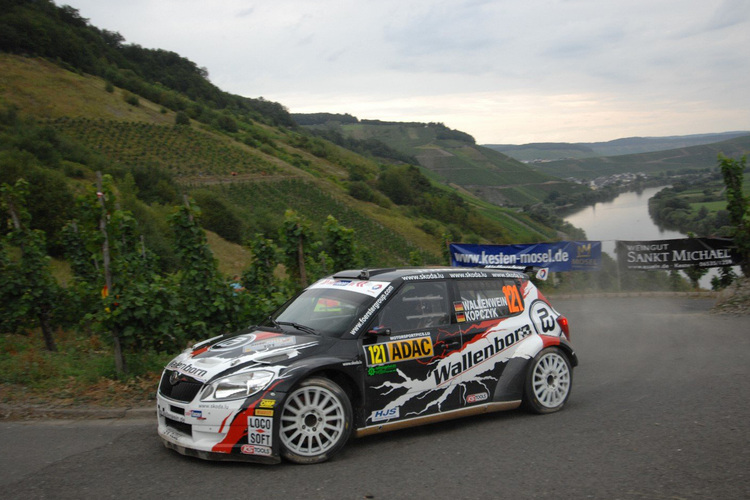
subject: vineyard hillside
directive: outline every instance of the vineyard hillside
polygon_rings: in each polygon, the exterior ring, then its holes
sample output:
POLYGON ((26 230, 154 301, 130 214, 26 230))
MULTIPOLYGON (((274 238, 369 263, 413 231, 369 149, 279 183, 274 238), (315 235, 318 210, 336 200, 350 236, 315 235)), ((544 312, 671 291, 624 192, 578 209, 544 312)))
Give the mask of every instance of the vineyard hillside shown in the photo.
MULTIPOLYGON (((370 265, 406 265, 410 254, 417 252, 426 263, 442 263, 446 233, 457 239, 468 236, 473 240, 500 243, 539 241, 554 238, 557 233, 522 214, 485 203, 457 185, 436 188, 446 196, 455 194, 490 225, 499 227, 488 240, 481 230, 469 230, 458 224, 450 225, 418 212, 413 207, 361 200, 349 195, 351 179, 375 179, 382 168, 381 163, 299 130, 272 126, 254 121, 240 122, 236 132, 229 132, 191 119, 187 125, 175 126, 177 113, 142 97, 133 100, 131 93, 94 76, 72 72, 43 59, 0 54, 0 64, 5 70, 0 77, 0 106, 10 106, 56 133, 62 140, 74 143, 94 153, 102 170, 157 172, 173 182, 177 190, 193 195, 212 218, 211 206, 218 204, 239 227, 234 233, 222 229, 223 220, 205 224, 224 238, 239 244, 256 233, 270 234, 279 226, 285 210, 293 209, 312 222, 313 229, 320 230, 327 215, 333 215, 344 225, 355 229, 357 243, 366 250, 370 265)), ((64 168, 74 186, 93 182, 93 166, 67 161, 64 168)), ((140 187, 140 196, 148 201, 144 187, 140 187)))
POLYGON ((585 187, 567 182, 543 172, 536 171, 521 162, 492 149, 476 145, 473 137, 463 132, 451 129, 440 123, 407 123, 360 119, 346 115, 346 120, 339 115, 321 113, 312 115, 292 114, 293 118, 303 126, 324 136, 335 134, 361 141, 378 141, 414 159, 436 181, 460 186, 475 195, 496 205, 520 206, 537 203, 545 200, 552 191, 577 193, 584 191, 585 187))

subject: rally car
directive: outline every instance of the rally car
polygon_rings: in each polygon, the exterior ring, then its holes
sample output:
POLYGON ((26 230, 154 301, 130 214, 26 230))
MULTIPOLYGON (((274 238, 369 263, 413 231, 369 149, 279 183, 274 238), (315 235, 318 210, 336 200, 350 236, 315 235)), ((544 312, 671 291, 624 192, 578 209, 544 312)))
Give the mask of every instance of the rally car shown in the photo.
POLYGON ((241 460, 276 463, 283 458, 298 463, 315 463, 329 459, 344 446, 351 435, 361 436, 470 415, 517 408, 522 405, 536 414, 562 410, 571 392, 573 367, 579 362, 571 344, 567 319, 556 311, 522 271, 457 268, 346 270, 314 283, 272 315, 265 324, 207 340, 184 351, 166 366, 157 392, 158 432, 166 447, 202 459, 241 460))

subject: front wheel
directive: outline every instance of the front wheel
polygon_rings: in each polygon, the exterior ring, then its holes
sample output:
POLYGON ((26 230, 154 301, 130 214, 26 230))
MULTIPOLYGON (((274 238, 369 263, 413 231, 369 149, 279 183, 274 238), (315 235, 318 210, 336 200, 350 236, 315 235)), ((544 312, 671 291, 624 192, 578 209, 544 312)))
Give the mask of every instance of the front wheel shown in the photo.
POLYGON ((280 435, 282 456, 295 463, 308 464, 323 462, 344 446, 351 433, 352 425, 352 407, 347 395, 340 386, 326 378, 313 377, 303 381, 298 387, 289 394, 281 413, 280 435))
POLYGON ((558 348, 550 347, 541 351, 532 362, 525 382, 524 401, 526 408, 536 413, 542 414, 555 412, 563 408, 570 394, 572 387, 572 370, 567 357, 558 348))

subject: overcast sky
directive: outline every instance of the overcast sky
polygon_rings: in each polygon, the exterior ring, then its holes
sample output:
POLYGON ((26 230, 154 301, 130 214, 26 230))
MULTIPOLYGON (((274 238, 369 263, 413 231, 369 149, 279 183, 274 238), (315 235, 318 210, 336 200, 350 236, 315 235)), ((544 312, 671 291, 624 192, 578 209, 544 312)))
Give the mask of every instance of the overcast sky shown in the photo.
POLYGON ((750 130, 750 0, 164 0, 55 0, 58 5, 69 4, 96 27, 119 32, 128 43, 173 51, 207 69, 211 81, 221 89, 239 95, 277 101, 294 113, 326 112, 349 113, 360 118, 400 121, 438 122, 473 135, 480 144, 543 142, 594 142, 634 136, 660 136, 750 130))

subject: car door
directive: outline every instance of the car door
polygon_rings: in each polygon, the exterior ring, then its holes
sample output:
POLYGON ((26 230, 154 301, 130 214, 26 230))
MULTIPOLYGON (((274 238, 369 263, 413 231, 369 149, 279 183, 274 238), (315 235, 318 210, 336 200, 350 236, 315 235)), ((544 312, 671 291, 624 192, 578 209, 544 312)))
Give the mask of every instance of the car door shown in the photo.
POLYGON ((514 355, 524 339, 532 334, 527 315, 523 314, 524 305, 519 284, 514 278, 488 278, 482 279, 457 281, 455 289, 457 296, 453 304, 461 332, 462 347, 453 371, 460 373, 456 378, 459 385, 459 406, 463 407, 496 401, 507 401, 509 389, 515 400, 521 383, 516 365, 522 368, 526 358, 515 360, 514 355), (514 368, 506 371, 509 366, 514 368))
POLYGON ((457 408, 458 401, 449 372, 440 371, 445 359, 460 348, 460 331, 451 309, 448 285, 443 281, 405 282, 375 317, 363 340, 364 358, 367 365, 365 372, 365 422, 367 426, 426 416, 457 408))

